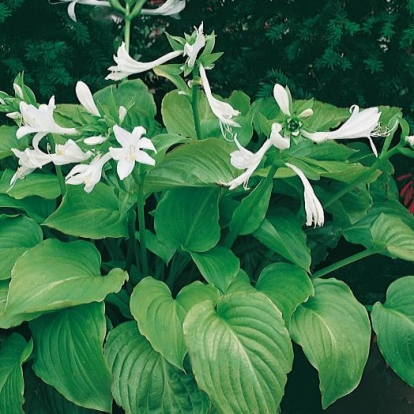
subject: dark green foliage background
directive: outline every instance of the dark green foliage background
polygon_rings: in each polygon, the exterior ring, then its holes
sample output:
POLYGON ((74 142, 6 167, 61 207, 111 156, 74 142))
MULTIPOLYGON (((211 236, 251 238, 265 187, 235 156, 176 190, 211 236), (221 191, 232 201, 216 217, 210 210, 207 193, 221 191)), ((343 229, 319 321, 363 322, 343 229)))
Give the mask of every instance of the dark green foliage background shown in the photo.
MULTIPOLYGON (((218 36, 216 50, 226 53, 210 76, 216 93, 227 95, 234 89, 242 89, 252 96, 269 95, 275 82, 288 84, 295 98, 315 97, 319 100, 342 106, 348 106, 355 103, 364 106, 384 104, 400 106, 411 122, 414 118, 414 57, 413 53, 414 31, 414 0, 347 0, 343 1, 303 0, 188 0, 186 9, 181 13, 181 19, 150 17, 135 20, 132 54, 144 60, 153 59, 168 51, 169 47, 162 33, 164 28, 172 34, 190 33, 203 20, 206 34, 214 30, 218 36)), ((52 5, 46 0, 2 0, 0 4, 0 90, 10 90, 11 79, 24 69, 27 82, 44 99, 53 94, 59 95, 59 101, 74 101, 74 85, 77 79, 83 79, 94 90, 108 83, 104 79, 119 41, 119 27, 110 20, 107 7, 99 8, 81 5, 76 5, 77 23, 71 21, 66 12, 67 4, 52 5)), ((145 73, 144 77, 156 89, 169 87, 145 73)))

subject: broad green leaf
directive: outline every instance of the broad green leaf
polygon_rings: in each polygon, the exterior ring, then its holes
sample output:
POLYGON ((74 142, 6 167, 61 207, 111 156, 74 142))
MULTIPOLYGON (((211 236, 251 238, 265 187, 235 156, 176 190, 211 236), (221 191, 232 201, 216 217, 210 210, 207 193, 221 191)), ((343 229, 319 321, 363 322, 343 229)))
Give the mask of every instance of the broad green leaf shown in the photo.
POLYGON ((297 306, 305 301, 314 294, 314 289, 311 281, 307 273, 302 269, 294 265, 286 263, 276 263, 270 265, 263 269, 255 286, 257 290, 269 297, 282 313, 284 319, 287 326, 290 324, 291 317, 297 306))
POLYGON ((178 134, 191 138, 197 139, 197 135, 195 130, 193 114, 189 96, 181 94, 176 90, 174 90, 166 94, 163 99, 162 104, 161 111, 164 123, 169 133, 178 134))
POLYGON ((251 234, 258 229, 265 217, 268 209, 272 189, 273 177, 269 177, 269 179, 265 178, 261 182, 252 192, 242 199, 239 205, 235 210, 229 225, 230 234, 234 236, 251 234))
POLYGON ((193 414, 205 414, 209 407, 209 402, 204 393, 199 391, 192 375, 184 373, 171 365, 158 353, 152 348, 150 343, 139 333, 136 322, 127 322, 118 326, 109 333, 105 347, 105 355, 111 372, 113 376, 112 391, 115 400, 118 405, 122 406, 127 414, 145 414, 149 413, 172 414, 184 413, 193 414))
POLYGON ((218 201, 219 192, 217 188, 182 188, 180 189, 170 190, 164 194, 157 207, 155 214, 155 221, 154 223, 157 236, 164 245, 183 249, 194 252, 204 252, 212 248, 218 243, 220 236, 218 201))
POLYGON ((100 271, 100 254, 93 244, 83 241, 65 243, 52 239, 48 239, 35 246, 18 259, 12 271, 12 278, 9 288, 4 314, 0 316, 0 327, 8 328, 8 321, 10 317, 29 317, 25 320, 30 320, 30 314, 54 310, 102 300, 110 293, 119 291, 127 278, 127 273, 119 269, 113 269, 107 276, 102 277, 100 271))
POLYGON ((414 261, 414 226, 410 227, 406 224, 398 217, 385 214, 382 213, 374 222, 371 227, 371 232, 374 243, 376 245, 383 248, 390 256, 410 261, 414 261))
POLYGON ((33 344, 31 340, 28 344, 23 337, 17 333, 12 333, 2 344, 0 351, 0 405, 2 414, 13 414, 24 413, 22 407, 24 400, 23 396, 24 384, 22 365, 32 353, 33 344))
POLYGON ((22 211, 26 212, 29 217, 34 219, 37 223, 41 223, 56 209, 56 204, 55 200, 48 200, 35 196, 31 197, 27 197, 21 200, 18 200, 12 197, 7 194, 0 194, 0 208, 6 208, 7 213, 10 214, 10 209, 17 210, 18 212, 22 211))
POLYGON ((40 380, 40 378, 35 375, 30 365, 24 370, 25 390, 24 396, 25 400, 25 414, 50 414, 54 413, 65 414, 98 414, 98 411, 88 409, 74 404, 66 399, 53 387, 40 380))
POLYGON ((140 332, 149 340, 154 350, 162 354, 165 359, 173 365, 180 369, 183 369, 183 362, 187 349, 185 345, 182 329, 184 318, 191 307, 200 302, 206 300, 217 301, 218 293, 212 286, 204 285, 199 282, 195 282, 183 288, 174 300, 171 293, 167 285, 150 277, 146 277, 135 287, 131 297, 131 313, 137 321, 140 332))
POLYGON ((414 228, 414 218, 402 204, 395 200, 389 200, 382 202, 375 202, 372 207, 364 217, 354 224, 344 228, 342 232, 347 241, 356 244, 361 244, 368 248, 373 247, 373 238, 371 230, 371 227, 375 220, 382 214, 384 214, 388 217, 392 216, 397 219, 402 221, 403 223, 411 228, 414 228))
POLYGON ((253 234, 261 243, 273 251, 305 270, 309 270, 311 257, 309 249, 306 243, 306 236, 295 215, 287 210, 280 209, 264 220, 258 229, 253 234))
POLYGON ((17 126, 10 126, 2 125, 0 128, 0 159, 13 155, 11 148, 19 148, 21 143, 19 141, 16 136, 17 126))
POLYGON ((118 111, 120 106, 124 106, 127 110, 127 115, 123 122, 123 127, 129 130, 138 125, 145 127, 149 136, 153 136, 155 131, 153 120, 156 114, 156 107, 153 96, 149 91, 147 86, 139 79, 135 79, 122 82, 116 85, 111 85, 95 93, 94 98, 97 103, 98 107, 100 107, 114 119, 118 123, 118 111))
POLYGON ((255 292, 256 290, 252 285, 248 276, 246 272, 242 269, 241 269, 234 279, 233 279, 228 288, 226 292, 226 294, 230 294, 240 292, 249 292, 247 291, 255 292))
POLYGON ((312 116, 307 119, 306 123, 306 127, 314 131, 328 131, 329 129, 337 127, 341 123, 345 121, 350 117, 350 113, 348 108, 338 108, 333 105, 317 101, 313 101, 313 105, 312 108, 314 112, 312 116))
POLYGON ((35 345, 35 354, 33 366, 34 371, 44 382, 53 386, 68 400, 87 408, 95 409, 111 413, 112 402, 111 389, 111 376, 103 354, 103 343, 106 333, 106 322, 103 303, 90 304, 74 307, 42 316, 30 323, 35 345))
POLYGON ((206 281, 224 292, 226 291, 229 285, 239 272, 240 268, 240 261, 230 249, 221 246, 217 246, 212 249, 205 252, 199 253, 190 252, 192 258, 200 272, 206 281))
POLYGON ((56 175, 34 172, 28 175, 23 179, 18 179, 13 187, 10 189, 10 181, 15 172, 10 170, 5 170, 0 180, 0 193, 7 193, 12 197, 19 200, 31 196, 38 196, 47 199, 56 199, 61 193, 57 177, 56 175))
POLYGON ((373 328, 377 336, 377 344, 386 361, 397 374, 412 387, 414 387, 414 300, 414 276, 407 276, 396 280, 390 285, 387 291, 386 300, 384 304, 377 302, 373 307, 371 316, 373 328))
POLYGON ((41 227, 33 220, 24 216, 12 217, 0 216, 0 261, 1 265, 0 270, 0 280, 9 279, 11 276, 11 270, 14 265, 17 258, 32 247, 41 242, 43 237, 41 227))
POLYGON ((108 237, 116 238, 121 237, 127 237, 128 233, 127 226, 127 215, 121 213, 121 205, 112 188, 102 183, 98 183, 92 192, 86 193, 82 186, 67 186, 67 192, 60 206, 43 224, 67 234, 75 236, 96 239, 100 239, 108 237))
POLYGON ((144 185, 145 192, 155 192, 178 187, 199 187, 204 186, 208 187, 215 186, 219 183, 225 183, 230 181, 241 172, 230 165, 230 154, 235 148, 226 141, 211 138, 201 141, 196 141, 182 145, 167 154, 164 159, 148 172, 144 185))
MULTIPOLYGON (((175 90, 165 95, 162 104, 162 110, 163 120, 169 133, 179 134, 193 139, 222 138, 222 133, 218 119, 211 110, 209 103, 204 93, 200 92, 197 96, 198 100, 198 111, 200 122, 200 135, 198 138, 195 127, 193 111, 190 99, 188 95, 181 94, 175 90)), ((242 145, 246 145, 250 141, 253 130, 249 108, 250 100, 248 96, 241 91, 234 91, 228 100, 218 97, 220 101, 229 103, 236 109, 240 111, 241 115, 237 116, 235 120, 242 127, 234 127, 233 130, 237 135, 239 141, 242 145)))
POLYGON ((290 329, 292 339, 301 346, 310 363, 318 370, 323 409, 327 407, 339 398, 352 392, 359 384, 368 357, 371 331, 368 315, 364 307, 356 300, 348 286, 344 283, 335 279, 314 279, 315 295, 306 302, 298 306, 292 317, 290 329))
MULTIPOLYGON (((350 191, 335 202, 324 209, 333 215, 335 223, 347 227, 354 224, 365 216, 371 207, 373 202, 371 195, 364 184, 363 186, 359 186, 350 191)), ((330 192, 320 189, 319 188, 318 195, 323 206, 325 201, 329 201, 335 194, 343 188, 343 185, 336 183, 332 183, 330 182, 328 187, 330 192)))
POLYGON ((291 369, 293 357, 291 341, 280 312, 266 296, 258 292, 244 292, 223 296, 216 305, 210 301, 205 301, 193 307, 188 313, 184 322, 184 334, 196 380, 200 388, 206 392, 219 412, 228 413, 275 413, 283 395, 288 373, 291 369))

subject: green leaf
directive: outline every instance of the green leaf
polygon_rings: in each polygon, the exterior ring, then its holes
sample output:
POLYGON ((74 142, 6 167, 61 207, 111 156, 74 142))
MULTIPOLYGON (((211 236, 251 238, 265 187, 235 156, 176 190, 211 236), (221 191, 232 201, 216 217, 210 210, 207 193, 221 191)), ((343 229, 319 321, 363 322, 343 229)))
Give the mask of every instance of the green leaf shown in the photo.
POLYGON ((364 307, 356 300, 348 286, 342 282, 335 279, 314 279, 315 295, 305 303, 298 306, 292 317, 290 331, 293 340, 300 345, 309 361, 319 371, 320 388, 322 395, 322 405, 324 409, 341 397, 348 394, 356 388, 360 381, 367 359, 369 351, 371 330, 368 316, 364 307))
POLYGON ((0 261, 1 265, 0 270, 0 280, 11 278, 11 270, 14 265, 16 260, 25 252, 42 241, 43 236, 42 231, 38 224, 33 220, 24 216, 14 217, 0 216, 0 261))
POLYGON ((98 183, 92 192, 86 193, 81 186, 68 186, 67 192, 60 206, 43 224, 67 234, 75 236, 96 239, 100 239, 108 237, 116 238, 121 237, 127 237, 128 233, 127 226, 127 215, 121 213, 121 205, 112 188, 102 183, 98 183))
POLYGON ((264 268, 261 273, 255 287, 259 291, 269 297, 282 313, 284 319, 287 326, 289 326, 292 314, 296 309, 298 305, 308 300, 308 298, 314 294, 314 289, 308 274, 302 269, 294 265, 286 263, 274 263, 264 268))
POLYGON ((396 200, 387 200, 384 202, 376 202, 364 217, 354 224, 344 228, 342 232, 347 241, 356 244, 361 244, 368 248, 373 247, 373 238, 371 230, 371 227, 375 220, 382 214, 384 214, 388 217, 393 217, 401 221, 410 228, 414 228, 414 218, 402 204, 396 200))
POLYGON ((100 273, 100 265, 101 261, 99 253, 93 244, 83 241, 77 241, 69 243, 64 243, 57 240, 48 239, 35 246, 18 259, 12 271, 12 278, 9 288, 4 314, 0 316, 0 327, 15 326, 10 324, 9 318, 20 317, 24 320, 29 320, 33 318, 31 314, 59 309, 102 300, 110 293, 119 291, 127 278, 127 273, 119 269, 113 269, 107 276, 102 277, 100 273))
POLYGON ((192 375, 184 373, 171 365, 158 353, 152 348, 150 343, 139 333, 136 322, 127 322, 118 326, 109 333, 105 348, 105 355, 113 376, 112 393, 117 404, 123 407, 127 414, 145 413, 155 413, 166 414, 175 413, 202 414, 206 413, 209 407, 208 399, 197 387, 192 375))
POLYGON ((265 217, 268 209, 273 183, 273 177, 268 177, 271 179, 263 179, 258 186, 255 187, 252 192, 242 199, 239 205, 235 210, 229 225, 230 234, 234 236, 241 235, 247 235, 252 233, 258 229, 265 217))
POLYGON ((111 376, 103 355, 103 343, 106 332, 106 323, 103 302, 74 307, 42 316, 30 323, 35 345, 35 354, 33 368, 35 372, 44 382, 53 386, 68 400, 87 408, 110 412, 112 407, 111 384, 111 376))
POLYGON ((23 211, 27 213, 29 217, 33 218, 37 223, 41 223, 53 212, 56 207, 56 204, 54 200, 48 200, 35 196, 31 197, 27 197, 23 200, 19 200, 15 199, 7 194, 0 194, 0 208, 6 208, 8 213, 11 211, 9 209, 17 210, 18 212, 23 211))
POLYGON ((199 253, 190 252, 192 258, 200 272, 206 281, 222 291, 225 292, 232 281, 240 271, 240 261, 230 249, 221 246, 217 246, 212 249, 205 252, 199 253))
POLYGON ((406 224, 398 217, 385 214, 381 214, 374 222, 371 227, 371 232, 373 239, 375 245, 382 247, 391 257, 395 257, 410 261, 414 261, 414 245, 413 241, 414 237, 414 232, 413 227, 410 227, 406 224))
POLYGON ((98 414, 98 411, 87 409, 78 405, 76 405, 66 399, 53 387, 40 380, 34 373, 30 365, 24 370, 25 390, 24 396, 25 400, 25 414, 50 414, 54 413, 65 414, 98 414))
POLYGON ((286 259, 297 265, 305 270, 309 270, 311 258, 309 249, 306 243, 306 236, 295 215, 287 210, 281 209, 271 213, 273 214, 265 219, 257 230, 253 234, 261 243, 273 251, 279 254, 286 259))
POLYGON ((156 106, 152 95, 143 81, 139 79, 128 80, 118 84, 109 86, 95 93, 94 98, 97 103, 98 107, 100 106, 118 123, 118 110, 120 106, 124 106, 127 110, 127 115, 123 123, 123 127, 132 130, 134 126, 140 125, 146 128, 149 136, 154 135, 154 118, 156 114, 156 106))
POLYGON ((230 165, 230 153, 233 151, 234 147, 224 140, 212 139, 207 139, 202 141, 196 141, 182 145, 166 155, 164 159, 148 172, 144 185, 145 192, 155 192, 178 187, 186 187, 217 186, 218 183, 225 183, 231 181, 240 172, 230 165))
POLYGON ((1 412, 5 414, 13 414, 24 413, 22 406, 24 401, 23 396, 24 384, 22 367, 22 363, 25 362, 32 352, 33 344, 31 340, 28 344, 23 337, 17 333, 12 333, 3 343, 0 350, 0 402, 1 412))
POLYGON ((131 301, 130 305, 132 314, 137 321, 140 332, 149 340, 154 350, 162 354, 165 359, 173 365, 180 369, 183 369, 183 362, 187 349, 185 345, 182 329, 184 318, 191 307, 200 302, 206 300, 216 301, 218 297, 218 292, 211 286, 205 285, 199 282, 195 282, 183 288, 174 300, 167 285, 150 277, 146 277, 135 287, 131 297, 131 301))
POLYGON ((31 196, 38 196, 47 199, 55 200, 61 193, 57 177, 56 175, 34 172, 28 175, 23 179, 18 179, 13 187, 10 189, 10 181, 15 172, 9 170, 5 170, 0 180, 0 193, 6 193, 16 199, 22 200, 21 199, 31 196))
POLYGON ((212 248, 218 243, 220 236, 218 201, 219 192, 217 188, 182 188, 180 189, 170 190, 164 194, 157 207, 154 224, 157 236, 164 245, 183 249, 194 252, 203 252, 212 248))
POLYGON ((19 148, 21 143, 19 141, 16 136, 17 126, 10 127, 12 126, 1 125, 0 128, 0 159, 13 155, 11 148, 19 148))
POLYGON ((266 296, 257 292, 244 292, 223 296, 216 305, 212 301, 205 301, 193 307, 188 313, 184 322, 184 334, 195 376, 199 387, 207 392, 217 410, 224 413, 275 413, 283 396, 287 373, 291 370, 293 355, 291 341, 280 312, 266 296))
POLYGON ((194 139, 197 139, 192 109, 189 95, 180 94, 177 89, 166 94, 163 99, 161 110, 163 121, 169 133, 178 134, 194 139))
POLYGON ((414 387, 414 306, 413 298, 414 292, 414 276, 407 276, 396 280, 390 285, 387 291, 386 300, 384 304, 378 302, 374 304, 371 315, 373 328, 377 336, 377 344, 386 361, 397 374, 412 387, 414 387))

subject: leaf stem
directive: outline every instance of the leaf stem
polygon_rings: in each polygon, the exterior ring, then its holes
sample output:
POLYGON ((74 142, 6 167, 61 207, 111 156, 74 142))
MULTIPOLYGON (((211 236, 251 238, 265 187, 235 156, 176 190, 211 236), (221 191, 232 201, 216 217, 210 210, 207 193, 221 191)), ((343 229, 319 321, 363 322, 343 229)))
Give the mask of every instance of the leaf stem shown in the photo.
POLYGON ((376 248, 371 248, 355 254, 341 260, 317 271, 310 276, 314 279, 322 277, 332 272, 357 261, 378 253, 382 251, 382 248, 374 247, 376 248))
POLYGON ((198 102, 199 88, 198 84, 193 80, 197 78, 198 78, 199 74, 198 73, 198 68, 195 68, 193 74, 192 92, 191 103, 194 121, 197 139, 200 140, 202 135, 201 134, 200 113, 199 115, 198 102))
POLYGON ((138 170, 135 167, 132 173, 135 180, 138 186, 137 193, 137 208, 138 224, 138 228, 140 244, 140 254, 141 268, 143 276, 144 277, 148 276, 148 260, 146 238, 145 213, 145 197, 143 188, 143 184, 138 170))

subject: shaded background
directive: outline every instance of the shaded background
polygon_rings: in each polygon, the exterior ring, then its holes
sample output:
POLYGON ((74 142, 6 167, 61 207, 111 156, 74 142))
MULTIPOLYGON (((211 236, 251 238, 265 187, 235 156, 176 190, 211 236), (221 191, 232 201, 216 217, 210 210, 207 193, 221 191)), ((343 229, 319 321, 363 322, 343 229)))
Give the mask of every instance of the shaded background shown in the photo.
MULTIPOLYGON (((187 6, 181 14, 181 19, 150 17, 136 19, 133 31, 131 54, 144 60, 151 60, 170 50, 163 32, 166 28, 170 34, 190 33, 203 20, 206 34, 214 30, 217 35, 216 51, 225 52, 210 75, 214 91, 225 96, 235 89, 241 88, 253 98, 270 94, 275 81, 289 86, 295 98, 312 97, 341 106, 349 106, 355 103, 364 106, 387 104, 401 107, 412 124, 414 119, 414 60, 413 56, 414 28, 414 0, 334 0, 328 2, 321 0, 187 0, 187 6)), ((0 6, 0 90, 10 91, 12 78, 23 70, 28 83, 44 101, 55 93, 58 102, 75 101, 74 85, 78 79, 85 80, 93 91, 108 84, 104 79, 120 39, 120 28, 110 19, 109 8, 76 5, 77 23, 70 20, 66 12, 67 4, 51 4, 46 0, 2 0, 0 6)), ((147 73, 145 78, 157 90, 171 87, 147 73)), ((150 0, 146 7, 156 7, 159 0, 150 0)))

